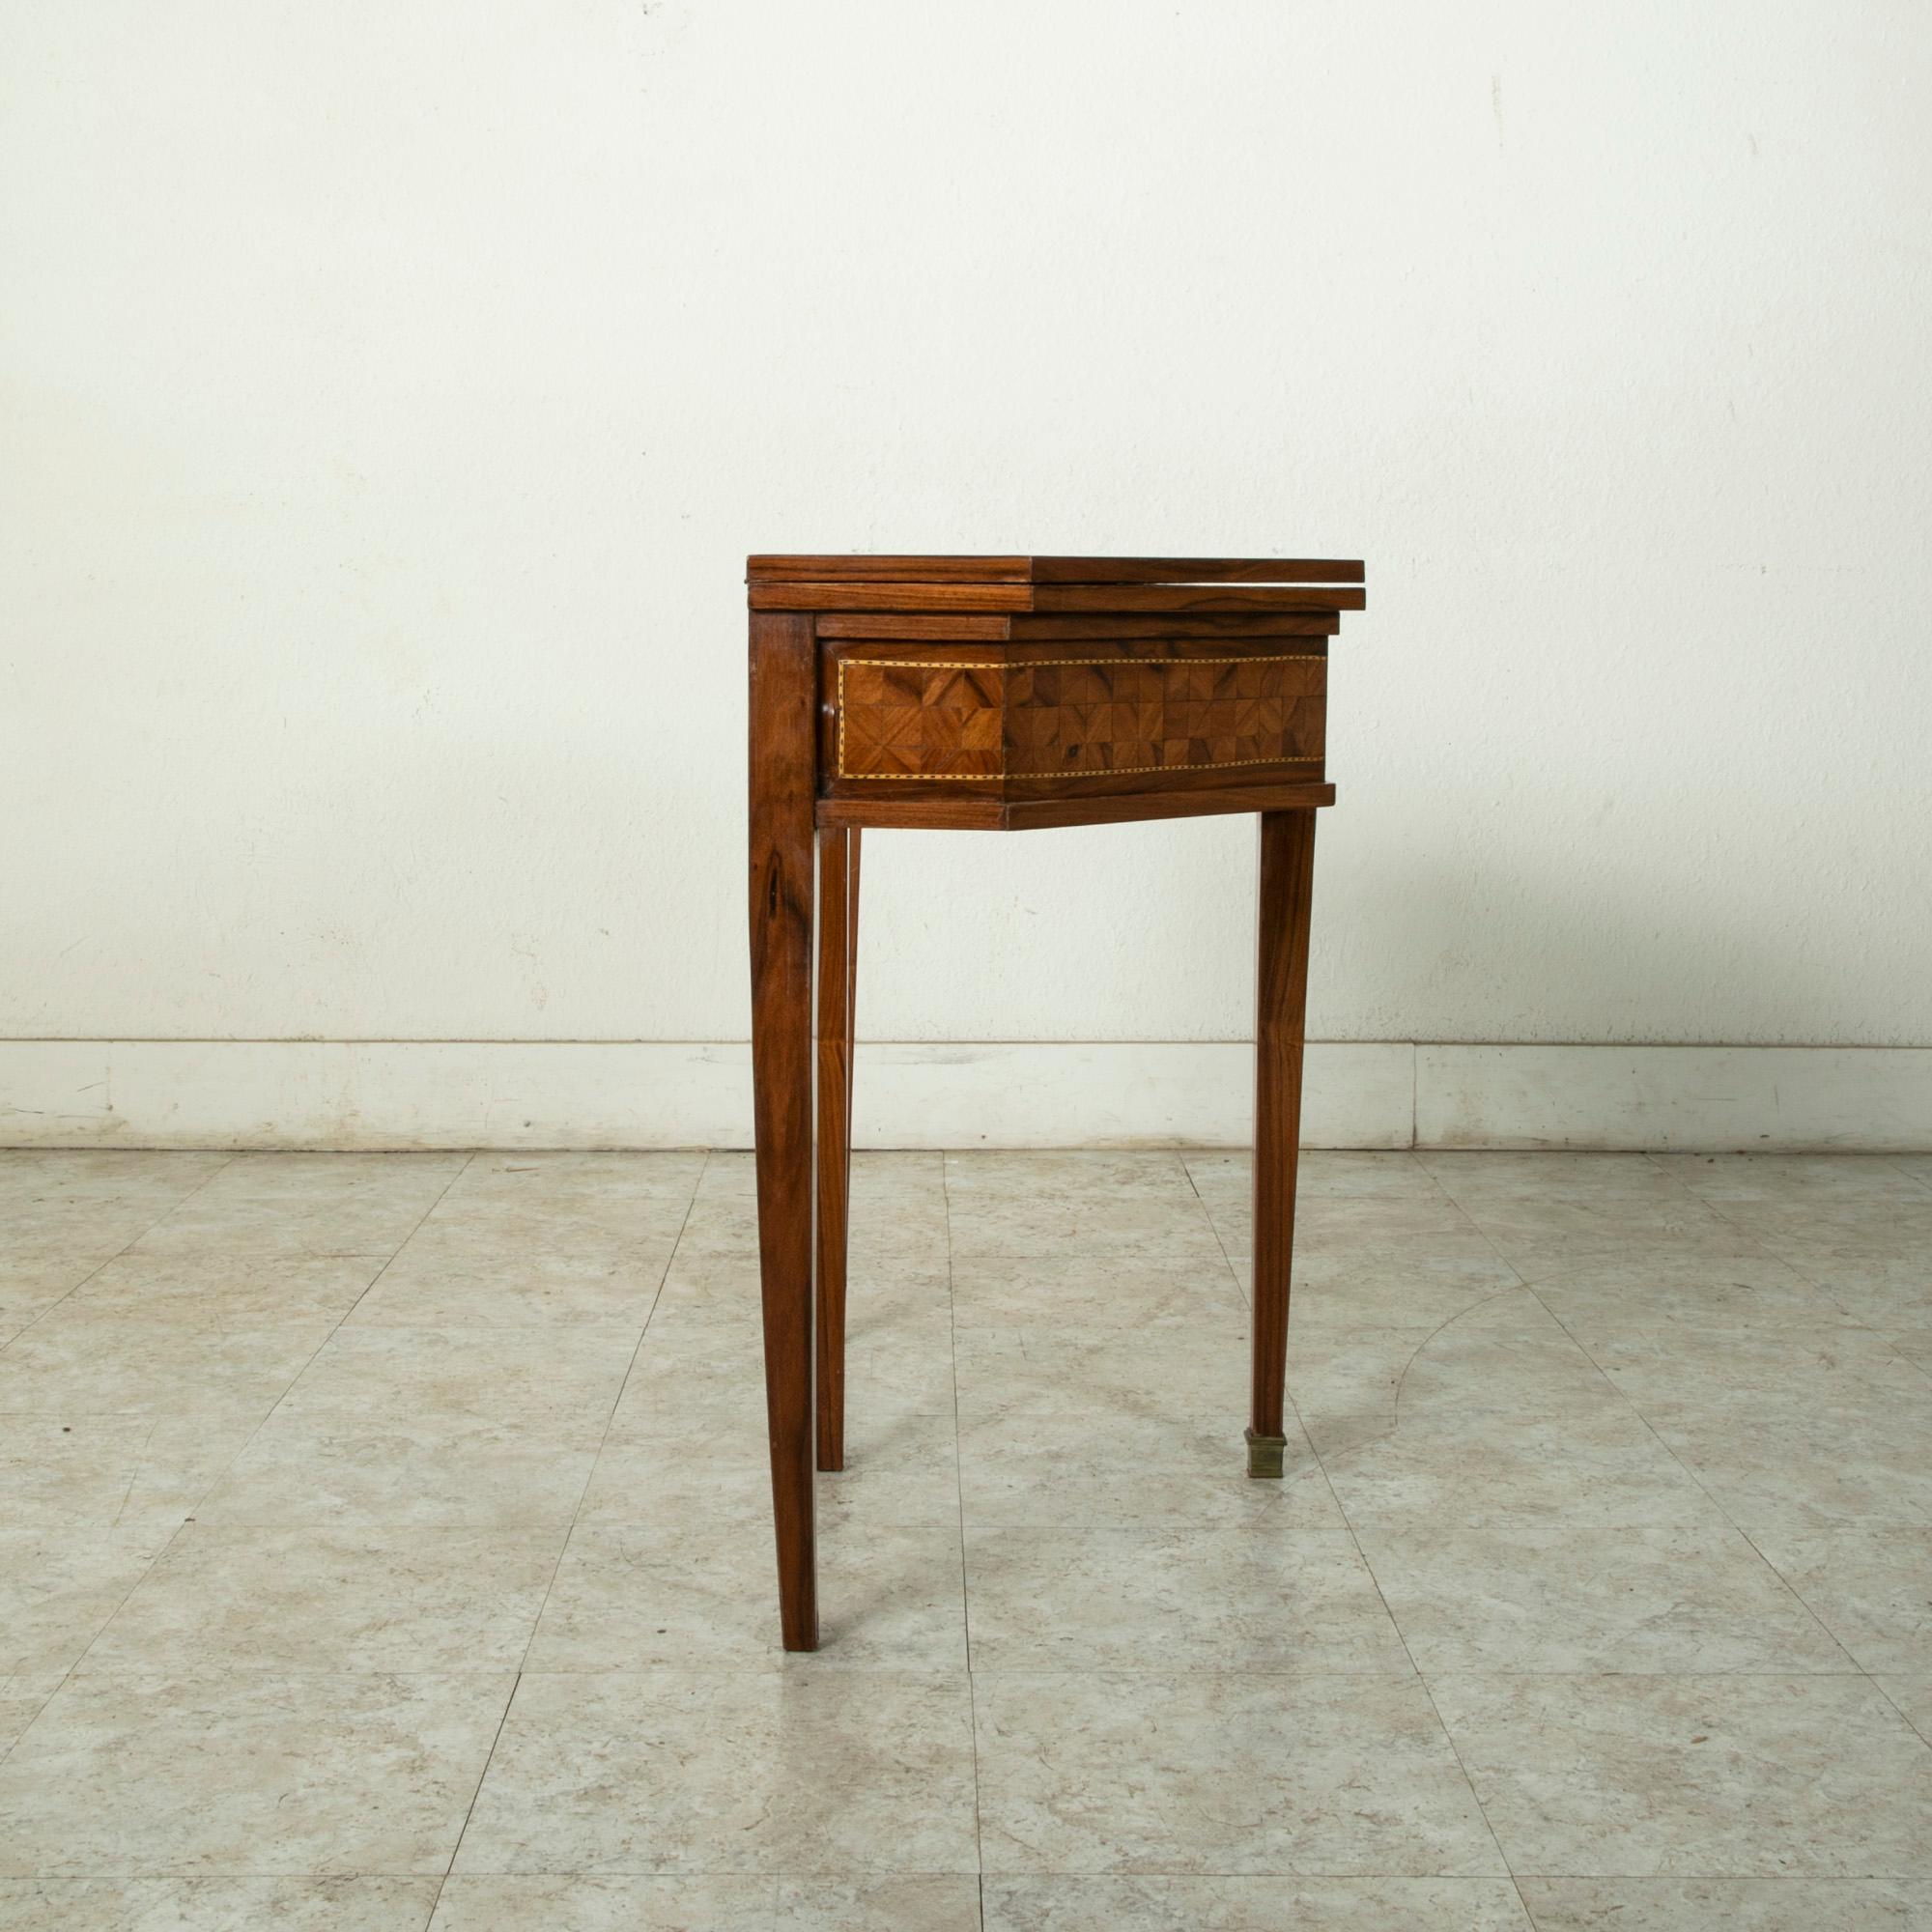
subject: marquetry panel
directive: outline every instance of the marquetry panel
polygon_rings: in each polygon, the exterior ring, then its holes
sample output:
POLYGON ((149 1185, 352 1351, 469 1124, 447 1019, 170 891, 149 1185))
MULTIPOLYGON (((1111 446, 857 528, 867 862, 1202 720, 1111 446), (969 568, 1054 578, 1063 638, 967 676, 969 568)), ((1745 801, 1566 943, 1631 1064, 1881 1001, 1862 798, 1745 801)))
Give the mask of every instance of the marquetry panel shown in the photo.
POLYGON ((844 780, 985 781, 1206 771, 1272 765, 1321 766, 1325 659, 1321 653, 1287 651, 1235 655, 908 659, 842 657, 836 671, 836 777, 844 780))
POLYGON ((998 662, 927 662, 846 660, 839 661, 837 693, 838 776, 883 780, 911 778, 997 779, 1005 774, 1002 727, 1006 668, 998 662))

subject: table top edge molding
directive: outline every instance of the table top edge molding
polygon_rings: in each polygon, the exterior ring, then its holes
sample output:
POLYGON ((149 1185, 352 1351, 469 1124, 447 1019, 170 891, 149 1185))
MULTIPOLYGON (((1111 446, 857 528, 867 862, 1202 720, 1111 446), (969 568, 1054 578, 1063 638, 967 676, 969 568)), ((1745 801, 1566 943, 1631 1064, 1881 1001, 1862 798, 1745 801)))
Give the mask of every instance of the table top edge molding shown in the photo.
POLYGON ((1352 585, 1291 585, 1239 582, 1178 583, 1057 583, 933 582, 847 582, 752 580, 747 598, 753 611, 1017 613, 1258 612, 1287 611, 1362 611, 1365 607, 1365 589, 1352 585))
POLYGON ((747 582, 922 582, 1043 584, 1132 584, 1253 583, 1257 584, 1362 583, 1366 569, 1361 559, 1084 556, 753 554, 747 559, 747 582))

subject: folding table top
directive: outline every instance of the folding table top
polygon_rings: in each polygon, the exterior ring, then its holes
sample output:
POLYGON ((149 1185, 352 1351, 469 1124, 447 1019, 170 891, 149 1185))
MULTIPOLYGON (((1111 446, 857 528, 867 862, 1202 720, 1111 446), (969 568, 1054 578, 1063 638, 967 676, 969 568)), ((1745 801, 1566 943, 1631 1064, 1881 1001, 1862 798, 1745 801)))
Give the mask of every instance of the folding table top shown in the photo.
POLYGON ((747 559, 751 606, 753 611, 957 612, 1246 612, 1361 610, 1365 605, 1361 560, 1152 557, 973 556, 756 554, 747 559))

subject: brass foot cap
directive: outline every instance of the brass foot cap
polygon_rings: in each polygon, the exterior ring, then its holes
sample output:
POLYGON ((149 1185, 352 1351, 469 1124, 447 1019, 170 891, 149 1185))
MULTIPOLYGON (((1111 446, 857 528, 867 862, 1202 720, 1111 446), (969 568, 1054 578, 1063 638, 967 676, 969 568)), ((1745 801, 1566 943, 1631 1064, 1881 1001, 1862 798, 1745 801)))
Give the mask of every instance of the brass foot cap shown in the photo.
POLYGON ((1244 1432, 1248 1452, 1248 1474, 1250 1478, 1270 1478, 1279 1479, 1283 1477, 1286 1443, 1286 1435, 1261 1435, 1251 1428, 1244 1432))

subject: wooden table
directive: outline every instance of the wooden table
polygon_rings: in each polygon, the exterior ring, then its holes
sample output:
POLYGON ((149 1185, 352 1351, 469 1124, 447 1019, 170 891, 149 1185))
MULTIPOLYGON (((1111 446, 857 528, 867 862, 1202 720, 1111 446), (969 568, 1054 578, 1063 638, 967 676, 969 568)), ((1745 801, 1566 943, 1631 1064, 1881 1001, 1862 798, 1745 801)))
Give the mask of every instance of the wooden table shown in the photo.
POLYGON ((1343 611, 1364 608, 1360 562, 1267 559, 755 555, 749 558, 751 938, 755 1142, 766 1376, 782 1637, 787 1651, 817 1647, 813 1471, 842 1468, 846 1242, 860 838, 863 828, 1012 830, 1237 811, 1260 813, 1252 1411, 1246 1435, 1249 1476, 1279 1478, 1315 812, 1334 799, 1323 769, 1327 645, 1343 611))

